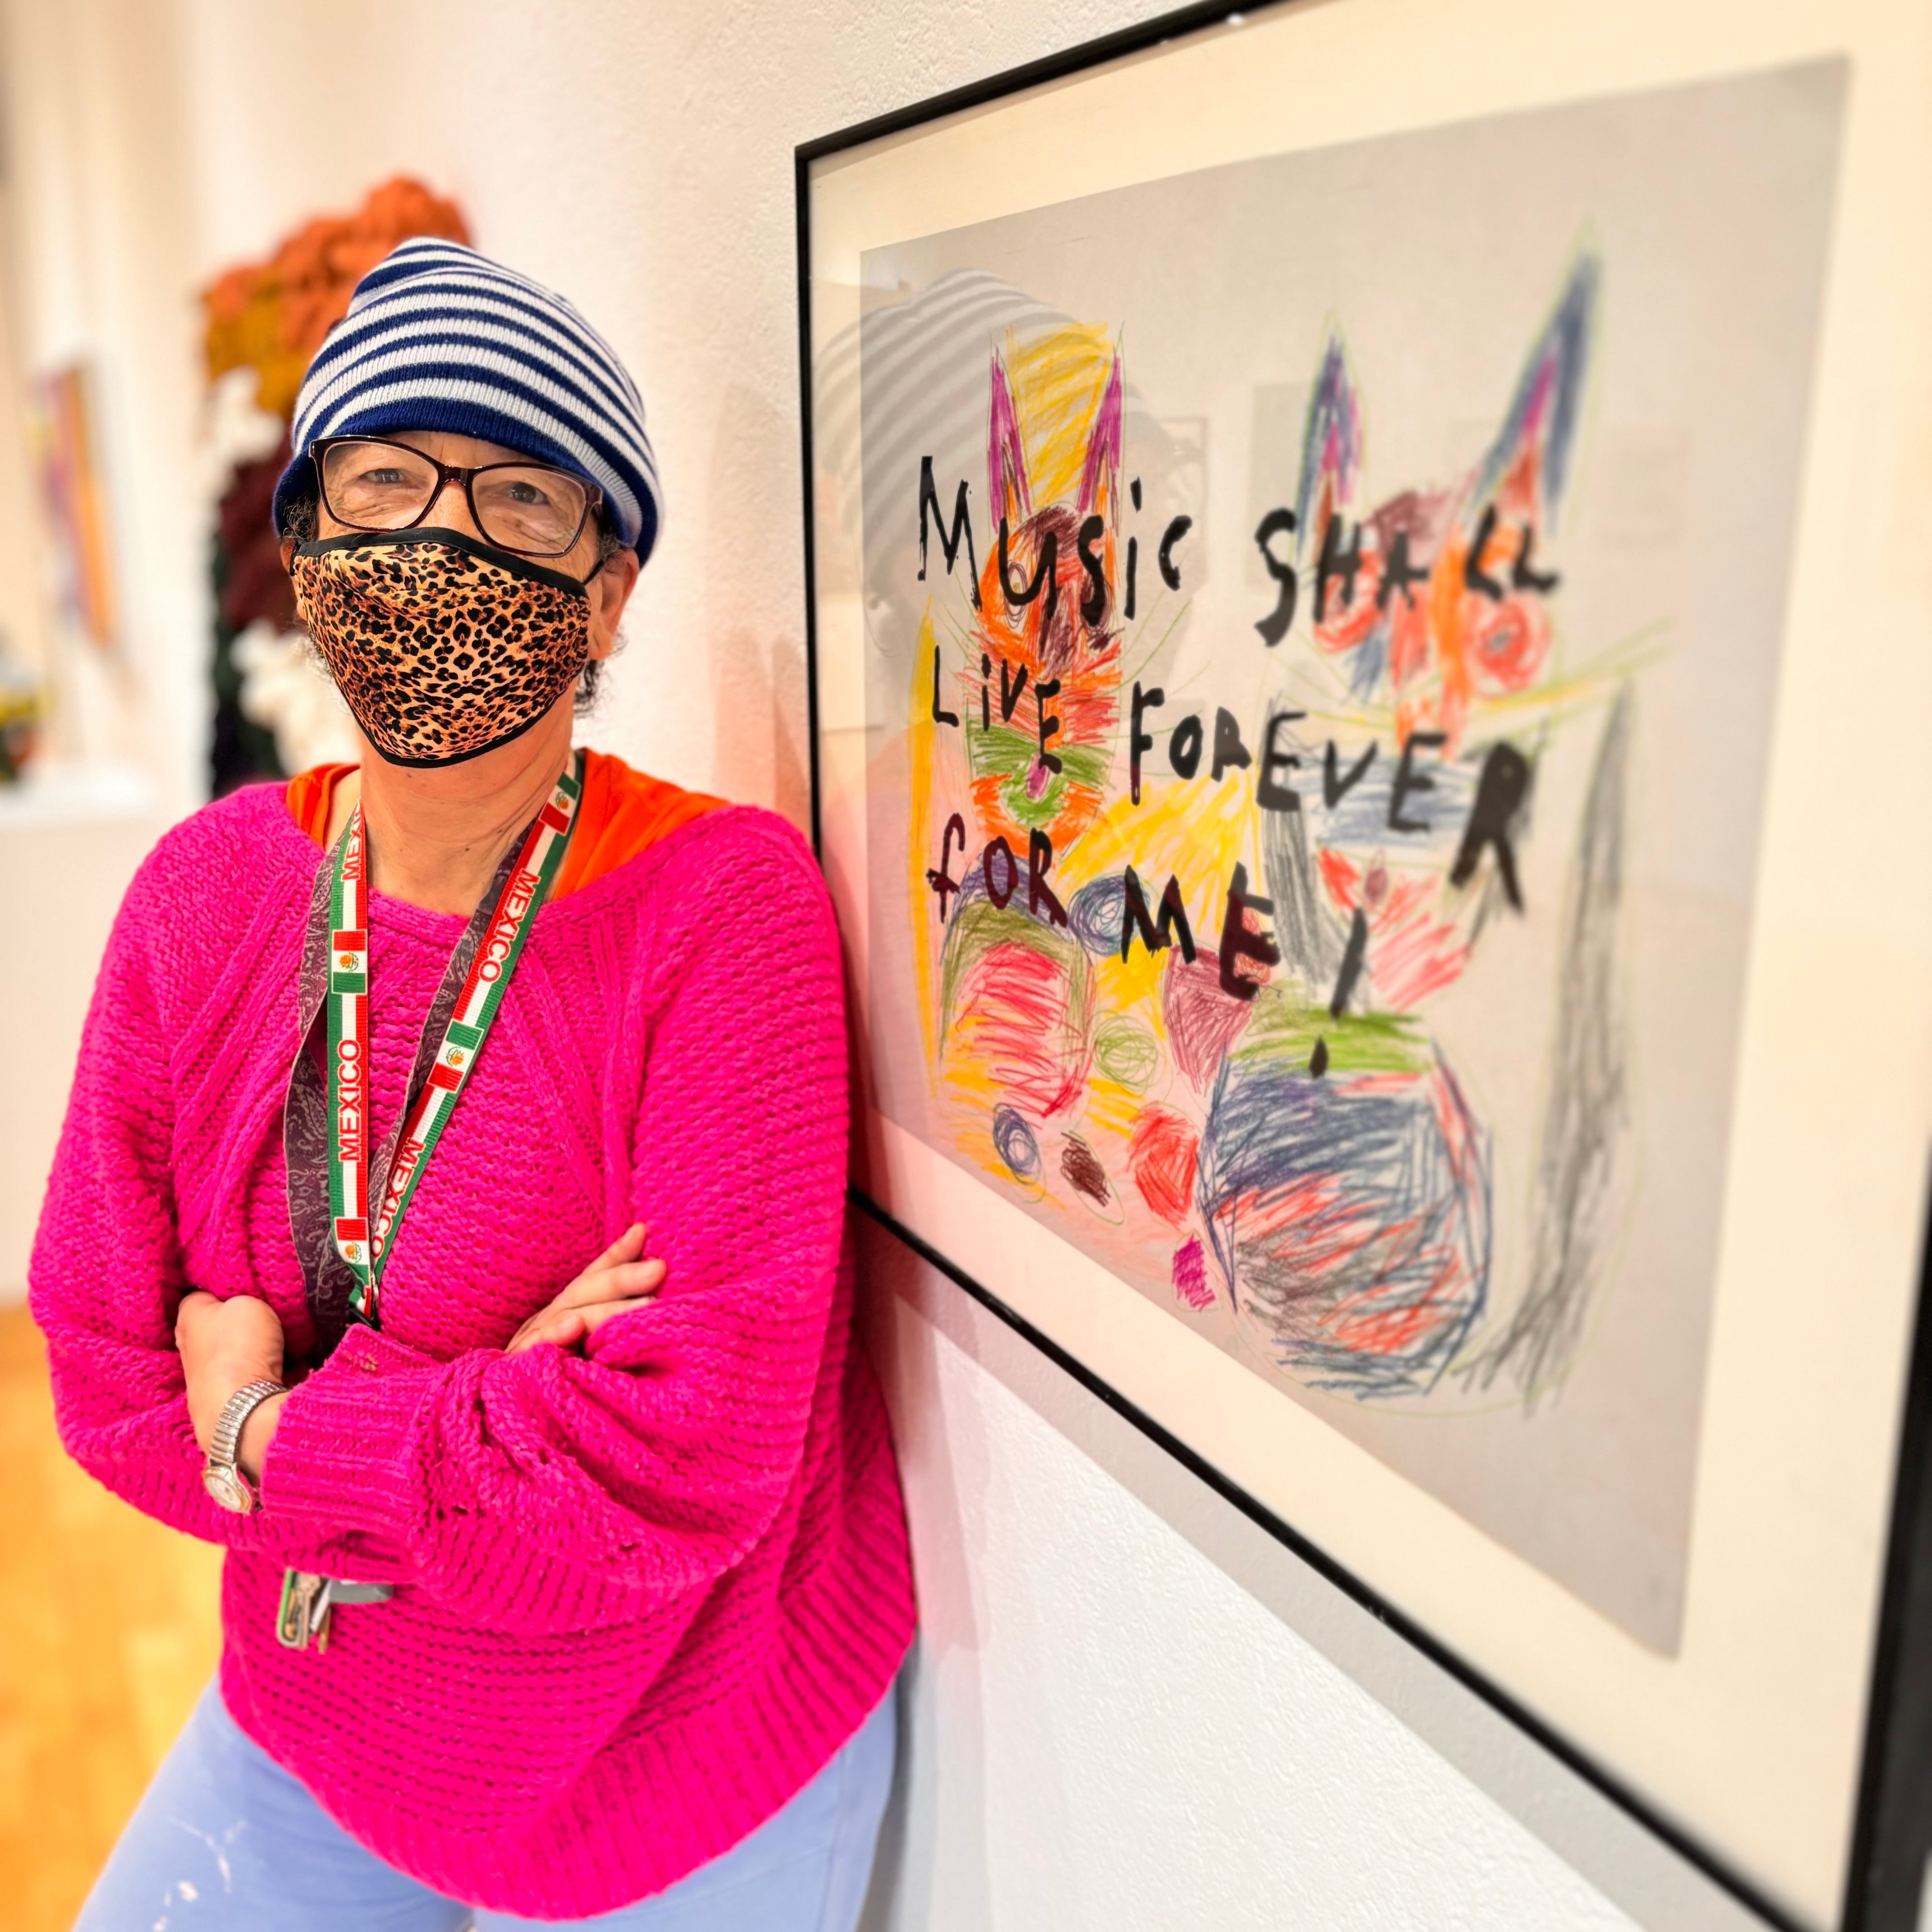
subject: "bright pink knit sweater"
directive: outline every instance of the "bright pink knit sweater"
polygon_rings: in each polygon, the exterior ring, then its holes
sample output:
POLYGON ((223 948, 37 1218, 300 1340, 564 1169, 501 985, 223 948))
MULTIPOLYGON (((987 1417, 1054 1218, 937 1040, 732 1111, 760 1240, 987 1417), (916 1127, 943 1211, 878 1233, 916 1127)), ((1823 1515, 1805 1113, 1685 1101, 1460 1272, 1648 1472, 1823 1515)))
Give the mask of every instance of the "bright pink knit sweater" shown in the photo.
MULTIPOLYGON (((224 1514, 203 1492, 172 1324, 187 1288, 266 1298, 299 1357, 311 1336, 285 1200, 280 1116, 296 1034, 296 969, 318 850, 288 817, 280 787, 259 787, 207 808, 165 837, 130 888, 101 969, 33 1259, 31 1305, 48 1338, 62 1438, 84 1467, 148 1514, 226 1546, 222 1690, 236 1720, 364 1845, 428 1884, 469 1902, 537 1918, 590 1916, 656 1892, 730 1846, 811 1779, 889 1687, 914 1623, 903 1514, 881 1402, 850 1332, 852 1269, 844 1245, 847 1066, 838 946, 826 894, 806 848, 782 820, 748 808, 715 811, 540 912, 495 1030, 412 1204, 384 1281, 382 1331, 355 1328, 284 1404, 254 1516, 224 1514), (548 1345, 506 1357, 514 1329, 636 1219, 670 1274, 656 1304, 607 1323, 577 1357, 548 1345), (284 1564, 400 1586, 388 1604, 338 1610, 326 1654, 280 1648, 272 1624, 284 1564)), ((375 896, 370 919, 375 1136, 400 1107, 421 1024, 463 922, 375 896)))

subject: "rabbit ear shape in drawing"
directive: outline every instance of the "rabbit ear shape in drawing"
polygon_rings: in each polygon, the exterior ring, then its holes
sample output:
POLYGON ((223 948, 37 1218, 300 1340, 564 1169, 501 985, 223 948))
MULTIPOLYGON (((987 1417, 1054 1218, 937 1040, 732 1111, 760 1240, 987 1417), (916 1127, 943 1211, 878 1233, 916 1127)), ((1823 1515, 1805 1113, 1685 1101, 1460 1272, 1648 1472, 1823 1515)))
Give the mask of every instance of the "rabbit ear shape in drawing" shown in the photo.
POLYGON ((1074 507, 1079 518, 1098 513, 1117 524, 1122 462, 1124 385, 1120 356, 1100 330, 1070 325, 1022 343, 1014 336, 990 358, 987 484, 992 515, 1017 529, 1046 506, 1074 507))
POLYGON ((1123 417, 1123 378, 1120 358, 1117 352, 1112 358, 1110 373, 1089 433, 1078 499, 1078 514, 1083 518, 1096 513, 1118 524, 1123 417))
POLYGON ((1502 427, 1478 472, 1465 516, 1471 526, 1492 508, 1538 530, 1553 531, 1572 466, 1588 361, 1593 342, 1601 275, 1600 257, 1587 246, 1580 250, 1552 315, 1526 360, 1502 427))
POLYGON ((988 481, 989 499, 994 517, 1016 525, 1024 523, 1032 513, 1024 443, 1006 364, 996 352, 991 363, 988 481))
POLYGON ((1331 328, 1319 364, 1306 420, 1296 508, 1298 551, 1315 544, 1334 516, 1352 502, 1362 461, 1363 433, 1359 396, 1339 328, 1331 328))

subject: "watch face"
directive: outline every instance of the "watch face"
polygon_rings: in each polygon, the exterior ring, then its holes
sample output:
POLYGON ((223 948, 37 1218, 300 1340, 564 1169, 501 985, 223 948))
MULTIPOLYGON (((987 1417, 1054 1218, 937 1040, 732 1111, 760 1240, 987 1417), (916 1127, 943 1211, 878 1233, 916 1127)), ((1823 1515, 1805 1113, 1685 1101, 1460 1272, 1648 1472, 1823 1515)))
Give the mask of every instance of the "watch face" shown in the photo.
POLYGON ((209 1467, 204 1469, 204 1484, 209 1494, 220 1507, 236 1513, 248 1513, 252 1500, 243 1483, 232 1468, 209 1467))

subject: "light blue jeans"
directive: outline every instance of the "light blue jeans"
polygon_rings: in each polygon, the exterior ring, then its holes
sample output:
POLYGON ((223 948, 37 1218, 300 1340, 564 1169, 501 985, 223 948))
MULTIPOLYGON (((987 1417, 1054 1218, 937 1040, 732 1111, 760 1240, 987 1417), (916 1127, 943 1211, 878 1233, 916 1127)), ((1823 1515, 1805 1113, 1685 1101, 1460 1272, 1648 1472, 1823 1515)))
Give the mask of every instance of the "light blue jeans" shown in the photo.
MULTIPOLYGON (((506 1932, 549 1924, 466 1906, 440 1894, 380 1860, 328 1816, 304 1786, 238 1730, 212 1682, 148 1789, 82 1910, 74 1932, 506 1932)), ((736 1845, 660 1894, 624 1908, 567 1924, 627 1932, 851 1932, 862 1907, 897 1748, 896 1695, 890 1690, 848 1743, 788 1804, 736 1845)))

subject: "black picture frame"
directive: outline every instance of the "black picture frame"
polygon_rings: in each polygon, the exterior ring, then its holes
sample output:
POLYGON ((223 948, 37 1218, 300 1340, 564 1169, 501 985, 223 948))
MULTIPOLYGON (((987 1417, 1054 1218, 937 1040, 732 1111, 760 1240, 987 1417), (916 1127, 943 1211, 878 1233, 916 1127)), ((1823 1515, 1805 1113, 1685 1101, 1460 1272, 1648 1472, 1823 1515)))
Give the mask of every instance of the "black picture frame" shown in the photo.
MULTIPOLYGON (((1932 1854, 1932 1181, 1928 1184, 1882 1584, 1846 1875, 1835 1932, 1916 1932, 1932 1854)), ((854 1186, 854 1204, 1297 1556, 1606 1796, 1768 1925, 1786 1932, 1807 1930, 1750 1879, 1228 1477, 981 1282, 854 1186)), ((1204 0, 805 142, 794 149, 808 725, 811 742, 810 831, 814 852, 824 862, 818 581, 814 532, 811 169, 814 163, 1256 15, 1294 11, 1304 0, 1265 0, 1257 8, 1204 0)))

